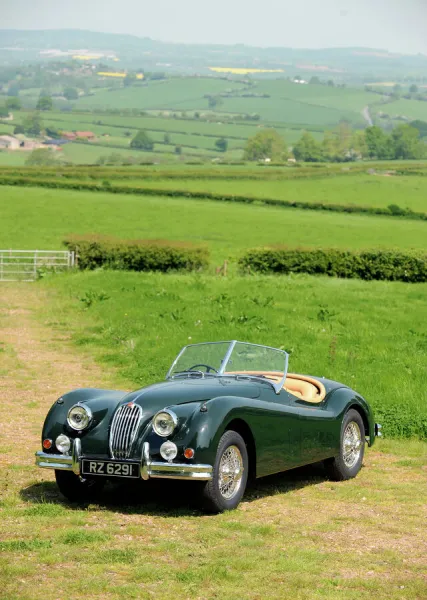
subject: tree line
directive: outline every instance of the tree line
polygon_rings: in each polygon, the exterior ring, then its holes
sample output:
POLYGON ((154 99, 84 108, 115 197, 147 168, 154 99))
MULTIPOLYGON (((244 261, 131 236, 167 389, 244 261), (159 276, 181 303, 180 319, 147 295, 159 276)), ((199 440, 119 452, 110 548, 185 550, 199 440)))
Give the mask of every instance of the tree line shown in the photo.
POLYGON ((292 158, 298 161, 309 162, 345 162, 364 159, 393 160, 421 159, 427 156, 427 144, 423 141, 422 136, 427 130, 427 123, 416 121, 411 124, 401 124, 389 134, 377 126, 372 126, 362 130, 353 131, 347 122, 343 122, 335 129, 324 132, 323 140, 318 140, 308 131, 304 131, 299 139, 292 148, 288 147, 283 136, 273 129, 264 129, 247 140, 244 153, 244 159, 249 161, 268 160, 280 162, 292 158))

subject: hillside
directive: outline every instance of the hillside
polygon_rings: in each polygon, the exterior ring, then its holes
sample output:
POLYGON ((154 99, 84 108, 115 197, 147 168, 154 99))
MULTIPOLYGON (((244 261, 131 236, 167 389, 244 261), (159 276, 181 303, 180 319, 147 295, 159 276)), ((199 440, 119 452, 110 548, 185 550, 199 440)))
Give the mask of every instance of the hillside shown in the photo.
POLYGON ((0 31, 0 64, 11 64, 26 61, 43 60, 66 53, 84 49, 109 56, 118 56, 122 65, 150 69, 158 68, 160 63, 162 69, 170 72, 207 73, 210 66, 227 67, 256 67, 262 69, 281 69, 288 75, 294 76, 298 70, 304 77, 321 74, 332 76, 343 81, 375 81, 379 78, 416 79, 425 76, 427 57, 422 55, 400 55, 377 49, 363 48, 298 49, 282 47, 260 48, 241 44, 225 45, 176 44, 128 35, 93 32, 81 30, 4 30, 0 31))

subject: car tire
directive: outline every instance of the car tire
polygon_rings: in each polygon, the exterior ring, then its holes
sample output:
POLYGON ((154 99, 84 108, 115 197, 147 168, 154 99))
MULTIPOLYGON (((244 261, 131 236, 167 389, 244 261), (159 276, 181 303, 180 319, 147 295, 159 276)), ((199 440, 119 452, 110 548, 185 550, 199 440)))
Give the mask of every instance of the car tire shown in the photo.
POLYGON ((60 491, 67 499, 73 502, 87 502, 97 498, 105 485, 105 481, 101 478, 82 478, 69 471, 59 470, 55 470, 56 481, 60 491))
POLYGON ((364 455, 365 445, 365 429, 362 417, 358 411, 351 409, 345 415, 342 422, 340 440, 340 451, 338 455, 324 461, 325 467, 330 478, 335 481, 343 481, 355 477, 361 469, 364 455))
POLYGON ((204 484, 202 492, 204 509, 209 512, 218 513, 228 510, 232 510, 236 508, 240 502, 245 492, 248 476, 249 466, 248 453, 244 439, 236 432, 231 430, 224 433, 219 442, 214 466, 212 479, 204 484))

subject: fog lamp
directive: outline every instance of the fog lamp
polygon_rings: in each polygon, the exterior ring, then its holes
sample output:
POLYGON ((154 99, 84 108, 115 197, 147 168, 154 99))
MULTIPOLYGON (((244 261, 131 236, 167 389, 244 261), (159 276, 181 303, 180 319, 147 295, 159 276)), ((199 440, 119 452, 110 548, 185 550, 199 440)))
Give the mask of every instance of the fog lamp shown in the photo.
POLYGON ((168 461, 172 461, 177 455, 177 451, 178 453, 177 447, 174 443, 170 441, 166 441, 161 445, 160 449, 160 453, 163 459, 167 460, 168 461))
POLYGON ((57 448, 60 452, 64 454, 68 454, 71 446, 71 440, 66 435, 62 434, 61 434, 55 439, 55 444, 57 448))

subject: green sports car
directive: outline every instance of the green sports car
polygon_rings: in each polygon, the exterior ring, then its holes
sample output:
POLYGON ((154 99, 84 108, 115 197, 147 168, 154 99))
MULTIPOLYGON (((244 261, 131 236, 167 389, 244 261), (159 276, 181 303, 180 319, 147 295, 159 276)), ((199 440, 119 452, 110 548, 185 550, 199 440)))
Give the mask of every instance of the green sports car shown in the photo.
POLYGON ((288 373, 288 353, 279 349, 236 341, 194 344, 185 346, 174 360, 165 380, 130 393, 99 389, 77 389, 61 396, 50 409, 43 426, 41 451, 36 452, 36 464, 41 467, 54 469, 59 490, 71 501, 84 501, 100 493, 107 479, 142 479, 165 478, 195 481, 206 510, 217 512, 236 508, 244 494, 248 479, 261 477, 323 460, 331 477, 337 481, 355 477, 361 468, 366 444, 372 445, 381 427, 374 420, 370 406, 360 394, 345 385, 325 378, 288 373))

